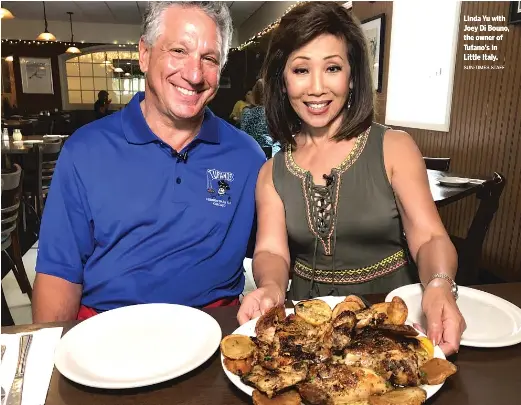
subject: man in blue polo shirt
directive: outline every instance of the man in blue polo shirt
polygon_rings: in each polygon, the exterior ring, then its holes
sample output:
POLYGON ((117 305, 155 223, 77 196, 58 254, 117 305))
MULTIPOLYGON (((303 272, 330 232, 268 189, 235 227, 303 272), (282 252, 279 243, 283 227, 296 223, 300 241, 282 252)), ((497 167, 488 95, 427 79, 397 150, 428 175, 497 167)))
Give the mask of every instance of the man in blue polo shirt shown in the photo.
POLYGON ((136 95, 124 110, 80 128, 64 145, 53 178, 42 221, 33 298, 33 322, 44 322, 87 318, 98 312, 133 304, 157 302, 175 303, 199 307, 234 302, 244 287, 242 266, 254 218, 254 191, 259 169, 265 160, 263 153, 253 139, 215 116, 206 106, 215 95, 231 39, 231 20, 226 6, 216 2, 195 3, 150 2, 145 16, 143 34, 139 45, 141 70, 146 73, 146 91, 136 95))

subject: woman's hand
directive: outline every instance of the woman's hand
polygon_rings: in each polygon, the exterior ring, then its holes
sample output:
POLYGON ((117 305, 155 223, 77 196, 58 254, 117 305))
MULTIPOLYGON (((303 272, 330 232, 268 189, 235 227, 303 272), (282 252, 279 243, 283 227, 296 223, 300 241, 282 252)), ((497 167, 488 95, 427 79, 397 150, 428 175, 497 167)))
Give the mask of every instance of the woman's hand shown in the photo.
POLYGON ((427 320, 427 336, 432 340, 435 345, 439 345, 446 356, 458 352, 462 334, 466 328, 466 323, 456 303, 456 301, 452 293, 450 284, 445 280, 438 279, 431 281, 424 291, 422 302, 422 308, 427 320))
POLYGON ((273 284, 268 286, 258 288, 247 295, 243 300, 237 316, 240 325, 263 314, 268 310, 273 307, 284 303, 285 294, 283 294, 278 286, 273 284))

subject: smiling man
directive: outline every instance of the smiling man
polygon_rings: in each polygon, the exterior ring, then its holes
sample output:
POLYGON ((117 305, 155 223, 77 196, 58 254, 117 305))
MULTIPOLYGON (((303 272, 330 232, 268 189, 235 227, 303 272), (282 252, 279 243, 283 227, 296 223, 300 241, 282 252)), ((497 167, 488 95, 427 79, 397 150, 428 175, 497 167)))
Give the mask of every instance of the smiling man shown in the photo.
POLYGON ((181 304, 199 307, 237 304, 244 285, 242 265, 254 219, 254 189, 259 170, 265 160, 263 152, 253 139, 215 116, 206 106, 216 94, 221 70, 225 63, 231 39, 232 27, 229 12, 224 4, 217 2, 150 2, 144 18, 143 31, 139 46, 140 66, 146 77, 146 91, 136 95, 124 110, 80 128, 65 144, 59 158, 42 219, 33 300, 33 322, 44 322, 87 318, 99 312, 134 304, 160 302, 181 304))

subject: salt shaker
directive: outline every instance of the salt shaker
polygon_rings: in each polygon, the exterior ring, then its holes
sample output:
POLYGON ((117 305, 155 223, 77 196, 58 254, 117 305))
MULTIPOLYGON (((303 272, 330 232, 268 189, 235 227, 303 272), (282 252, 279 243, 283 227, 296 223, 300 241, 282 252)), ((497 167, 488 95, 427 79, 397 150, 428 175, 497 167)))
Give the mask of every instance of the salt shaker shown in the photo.
POLYGON ((21 129, 14 129, 13 134, 13 140, 16 141, 21 141, 22 139, 22 134, 20 130, 21 129))

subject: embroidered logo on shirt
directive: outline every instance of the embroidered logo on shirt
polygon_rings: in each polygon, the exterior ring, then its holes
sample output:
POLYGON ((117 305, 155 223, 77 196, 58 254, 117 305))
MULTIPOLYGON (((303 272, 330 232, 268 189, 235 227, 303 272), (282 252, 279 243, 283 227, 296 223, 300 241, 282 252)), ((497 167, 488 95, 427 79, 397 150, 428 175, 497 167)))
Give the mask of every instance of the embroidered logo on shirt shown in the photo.
POLYGON ((216 206, 223 207, 231 204, 230 184, 234 179, 234 174, 230 172, 223 172, 216 169, 207 169, 207 191, 211 196, 206 198, 206 200, 216 206))

